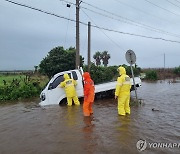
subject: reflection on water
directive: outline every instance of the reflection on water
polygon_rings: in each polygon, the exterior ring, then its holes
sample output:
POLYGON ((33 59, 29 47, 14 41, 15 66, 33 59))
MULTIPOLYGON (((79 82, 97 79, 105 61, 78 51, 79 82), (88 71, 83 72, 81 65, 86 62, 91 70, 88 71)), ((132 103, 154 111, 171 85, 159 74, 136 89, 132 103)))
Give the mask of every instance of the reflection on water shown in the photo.
POLYGON ((82 130, 83 131, 84 139, 83 148, 85 152, 86 150, 86 153, 93 154, 95 151, 97 146, 96 139, 94 136, 96 135, 92 134, 95 132, 93 132, 95 125, 91 122, 93 121, 93 117, 91 116, 89 117, 84 117, 83 122, 84 120, 84 126, 82 130))
POLYGON ((71 107, 72 106, 67 106, 65 110, 67 110, 65 114, 65 116, 66 122, 68 127, 74 127, 79 124, 79 119, 78 115, 80 111, 80 107, 79 106, 75 106, 71 107))
MULTIPOLYGON (((83 117, 82 106, 83 105, 70 107, 54 105, 54 106, 39 107, 38 100, 29 102, 22 102, 12 105, 0 105, 0 153, 7 154, 11 153, 15 154, 50 153, 86 153, 91 154, 98 153, 108 153, 112 154, 125 153, 138 153, 136 146, 137 141, 141 139, 146 140, 147 143, 156 143, 160 142, 165 143, 180 143, 180 107, 179 109, 180 101, 180 83, 170 84, 168 82, 146 83, 142 82, 142 87, 138 89, 138 97, 144 100, 144 104, 142 105, 131 107, 131 115, 123 116, 118 116, 117 111, 117 102, 113 99, 96 100, 94 104, 94 115, 91 117, 83 117)), ((180 148, 150 148, 148 145, 145 151, 147 153, 180 153, 180 148)), ((132 96, 134 96, 134 92, 132 92, 132 96)))

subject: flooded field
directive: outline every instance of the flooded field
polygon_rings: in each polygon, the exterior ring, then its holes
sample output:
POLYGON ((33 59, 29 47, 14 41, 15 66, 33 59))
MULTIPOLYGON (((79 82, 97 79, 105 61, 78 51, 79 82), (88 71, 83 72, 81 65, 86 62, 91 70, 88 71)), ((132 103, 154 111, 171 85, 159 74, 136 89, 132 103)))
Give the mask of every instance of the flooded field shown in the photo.
MULTIPOLYGON (((44 107, 43 108, 38 106, 39 100, 28 102, 19 102, 18 104, 10 105, 0 105, 0 154, 48 154, 60 154, 58 153, 67 154, 75 153, 84 154, 105 154, 134 153, 139 153, 135 144, 140 140, 147 141, 143 144, 140 144, 140 150, 145 149, 142 153, 180 153, 180 147, 174 145, 180 144, 180 83, 169 84, 168 82, 147 83, 143 81, 142 87, 138 89, 138 97, 144 100, 141 105, 135 105, 131 107, 131 115, 123 117, 117 115, 117 102, 113 99, 108 99, 96 100, 94 104, 94 117, 90 118, 83 118, 82 105, 69 107, 56 105, 44 107), (158 147, 158 143, 161 143, 161 147, 158 147), (162 146, 163 143, 166 147, 162 146)), ((135 92, 131 92, 133 97, 134 93, 135 92)))

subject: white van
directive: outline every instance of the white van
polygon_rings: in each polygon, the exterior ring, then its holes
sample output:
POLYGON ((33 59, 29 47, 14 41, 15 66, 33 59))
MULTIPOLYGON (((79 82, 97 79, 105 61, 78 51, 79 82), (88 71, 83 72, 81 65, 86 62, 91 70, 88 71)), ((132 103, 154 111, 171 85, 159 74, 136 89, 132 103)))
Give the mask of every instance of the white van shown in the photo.
MULTIPOLYGON (((59 87, 59 85, 64 79, 63 75, 66 73, 70 76, 69 77, 77 81, 76 91, 79 98, 84 96, 83 91, 83 81, 82 76, 83 72, 82 68, 79 69, 71 70, 58 73, 54 75, 45 88, 41 93, 40 96, 41 101, 40 104, 42 106, 56 104, 60 104, 66 102, 66 95, 64 89, 59 87)), ((112 81, 114 82, 109 82, 95 85, 95 93, 112 94, 115 89, 116 85, 116 81, 112 81)), ((140 87, 141 85, 141 79, 138 77, 136 77, 135 80, 136 87, 140 87)), ((132 90, 134 86, 131 78, 132 88, 132 90)))

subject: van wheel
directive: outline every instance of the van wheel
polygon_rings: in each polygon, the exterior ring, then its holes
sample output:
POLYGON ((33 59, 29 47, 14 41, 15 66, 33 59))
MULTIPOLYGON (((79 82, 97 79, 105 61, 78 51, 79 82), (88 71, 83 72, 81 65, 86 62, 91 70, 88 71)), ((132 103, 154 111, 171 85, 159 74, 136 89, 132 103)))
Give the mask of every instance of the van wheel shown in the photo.
POLYGON ((67 105, 67 99, 65 98, 62 100, 61 101, 59 104, 60 106, 64 106, 67 105))

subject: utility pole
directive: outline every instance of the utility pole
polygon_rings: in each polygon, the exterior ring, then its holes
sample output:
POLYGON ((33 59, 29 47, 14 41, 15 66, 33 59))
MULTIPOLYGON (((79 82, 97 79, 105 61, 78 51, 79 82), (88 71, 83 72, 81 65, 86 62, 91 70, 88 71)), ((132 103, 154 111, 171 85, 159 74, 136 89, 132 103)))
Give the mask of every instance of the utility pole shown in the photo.
POLYGON ((164 54, 164 70, 165 68, 165 52, 164 54))
POLYGON ((88 22, 88 72, 90 72, 90 68, 91 60, 90 58, 91 54, 90 55, 91 49, 91 22, 88 22))
POLYGON ((79 10, 80 8, 79 7, 81 2, 78 0, 76 0, 76 67, 77 69, 80 65, 80 54, 79 56, 80 50, 80 46, 79 39, 80 41, 79 34, 79 10))
POLYGON ((165 79, 166 72, 165 69, 165 52, 164 54, 164 81, 165 79))

